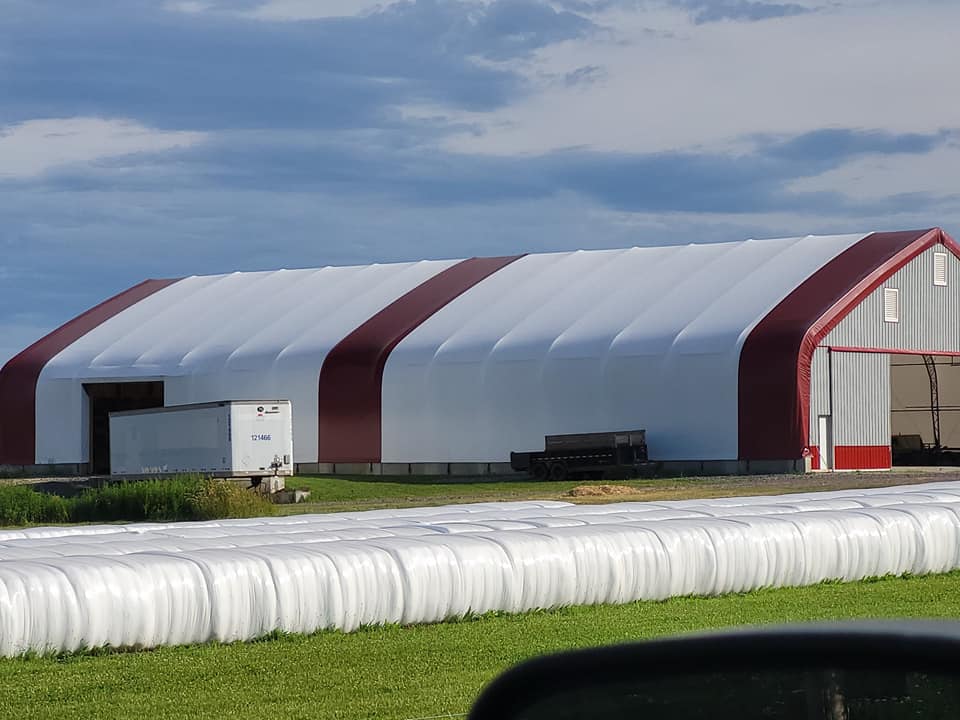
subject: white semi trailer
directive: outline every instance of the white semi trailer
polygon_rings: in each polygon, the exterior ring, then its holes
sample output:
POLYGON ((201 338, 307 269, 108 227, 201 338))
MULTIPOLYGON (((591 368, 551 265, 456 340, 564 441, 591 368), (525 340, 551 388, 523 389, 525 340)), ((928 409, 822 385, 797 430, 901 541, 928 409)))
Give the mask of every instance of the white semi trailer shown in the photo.
POLYGON ((182 473, 201 473, 216 477, 249 477, 256 481, 271 478, 271 490, 283 489, 282 477, 293 475, 293 440, 291 402, 286 400, 264 401, 226 401, 109 413, 111 474, 115 476, 158 476, 182 473))

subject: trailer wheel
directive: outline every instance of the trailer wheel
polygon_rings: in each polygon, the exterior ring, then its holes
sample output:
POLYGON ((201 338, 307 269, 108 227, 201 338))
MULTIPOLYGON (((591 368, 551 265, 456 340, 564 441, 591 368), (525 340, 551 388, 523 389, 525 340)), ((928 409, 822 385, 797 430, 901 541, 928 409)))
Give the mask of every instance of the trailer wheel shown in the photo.
POLYGON ((536 462, 533 466, 532 471, 533 477, 537 480, 541 481, 546 479, 548 475, 548 468, 546 464, 542 462, 536 462))
POLYGON ((550 479, 554 481, 562 481, 567 479, 568 475, 568 469, 566 463, 560 462, 552 463, 550 467, 550 479))

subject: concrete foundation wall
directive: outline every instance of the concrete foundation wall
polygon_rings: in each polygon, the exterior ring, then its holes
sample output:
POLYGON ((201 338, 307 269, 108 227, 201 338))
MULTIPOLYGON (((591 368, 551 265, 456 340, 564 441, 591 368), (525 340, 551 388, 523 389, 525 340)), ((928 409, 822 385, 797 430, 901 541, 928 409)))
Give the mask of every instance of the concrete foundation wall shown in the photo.
POLYGON ((19 465, 0 465, 0 478, 5 477, 75 477, 88 475, 88 467, 86 463, 59 463, 57 464, 19 465))
POLYGON ((520 475, 511 468, 510 463, 298 463, 295 469, 296 474, 319 475, 427 476, 442 476, 461 477, 499 475, 520 475))
MULTIPOLYGON (((342 475, 463 477, 506 476, 526 478, 527 474, 514 472, 508 463, 355 463, 297 464, 296 474, 342 475)), ((806 472, 808 468, 804 459, 771 461, 719 460, 707 461, 671 461, 658 463, 659 474, 670 476, 682 475, 695 476, 767 474, 786 474, 806 472)))
POLYGON ((789 460, 725 460, 703 461, 671 461, 658 463, 660 475, 681 475, 696 476, 770 474, 789 474, 806 472, 808 468, 804 459, 789 460))

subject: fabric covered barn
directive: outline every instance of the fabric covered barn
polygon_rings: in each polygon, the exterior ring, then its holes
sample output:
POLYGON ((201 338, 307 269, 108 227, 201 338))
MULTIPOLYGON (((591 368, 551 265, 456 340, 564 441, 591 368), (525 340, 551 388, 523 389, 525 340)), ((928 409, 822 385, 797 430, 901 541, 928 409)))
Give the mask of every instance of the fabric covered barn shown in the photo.
MULTIPOLYGON (((293 405, 295 461, 304 469, 379 472, 481 472, 499 468, 513 450, 542 450, 545 434, 645 428, 651 458, 683 469, 727 472, 816 468, 885 468, 891 465, 891 436, 905 430, 933 441, 930 361, 942 387, 950 389, 960 348, 960 249, 939 229, 917 231, 804 237, 262 272, 145 281, 76 318, 13 358, 0 373, 0 465, 60 466, 78 471, 108 471, 106 415, 112 410, 242 399, 290 399, 293 405)), ((938 444, 949 444, 951 428, 960 399, 939 401, 938 444)))

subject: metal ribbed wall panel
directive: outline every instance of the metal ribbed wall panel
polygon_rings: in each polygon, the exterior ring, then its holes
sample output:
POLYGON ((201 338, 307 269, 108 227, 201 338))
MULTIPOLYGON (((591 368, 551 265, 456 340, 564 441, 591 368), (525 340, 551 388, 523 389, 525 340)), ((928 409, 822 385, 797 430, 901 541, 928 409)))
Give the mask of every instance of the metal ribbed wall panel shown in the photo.
POLYGON ((818 430, 818 416, 831 414, 830 371, 830 357, 829 350, 824 347, 820 347, 815 350, 811 366, 811 395, 809 425, 810 446, 815 446, 819 443, 818 430))
POLYGON ((960 261, 944 247, 938 245, 926 251, 905 266, 879 287, 834 328, 821 343, 825 346, 944 351, 960 350, 960 261), (886 287, 899 289, 900 322, 884 322, 883 292, 886 287), (934 285, 934 253, 946 253, 946 286, 934 285))
POLYGON ((888 446, 890 442, 890 384, 889 355, 880 353, 831 352, 834 446, 888 446))

